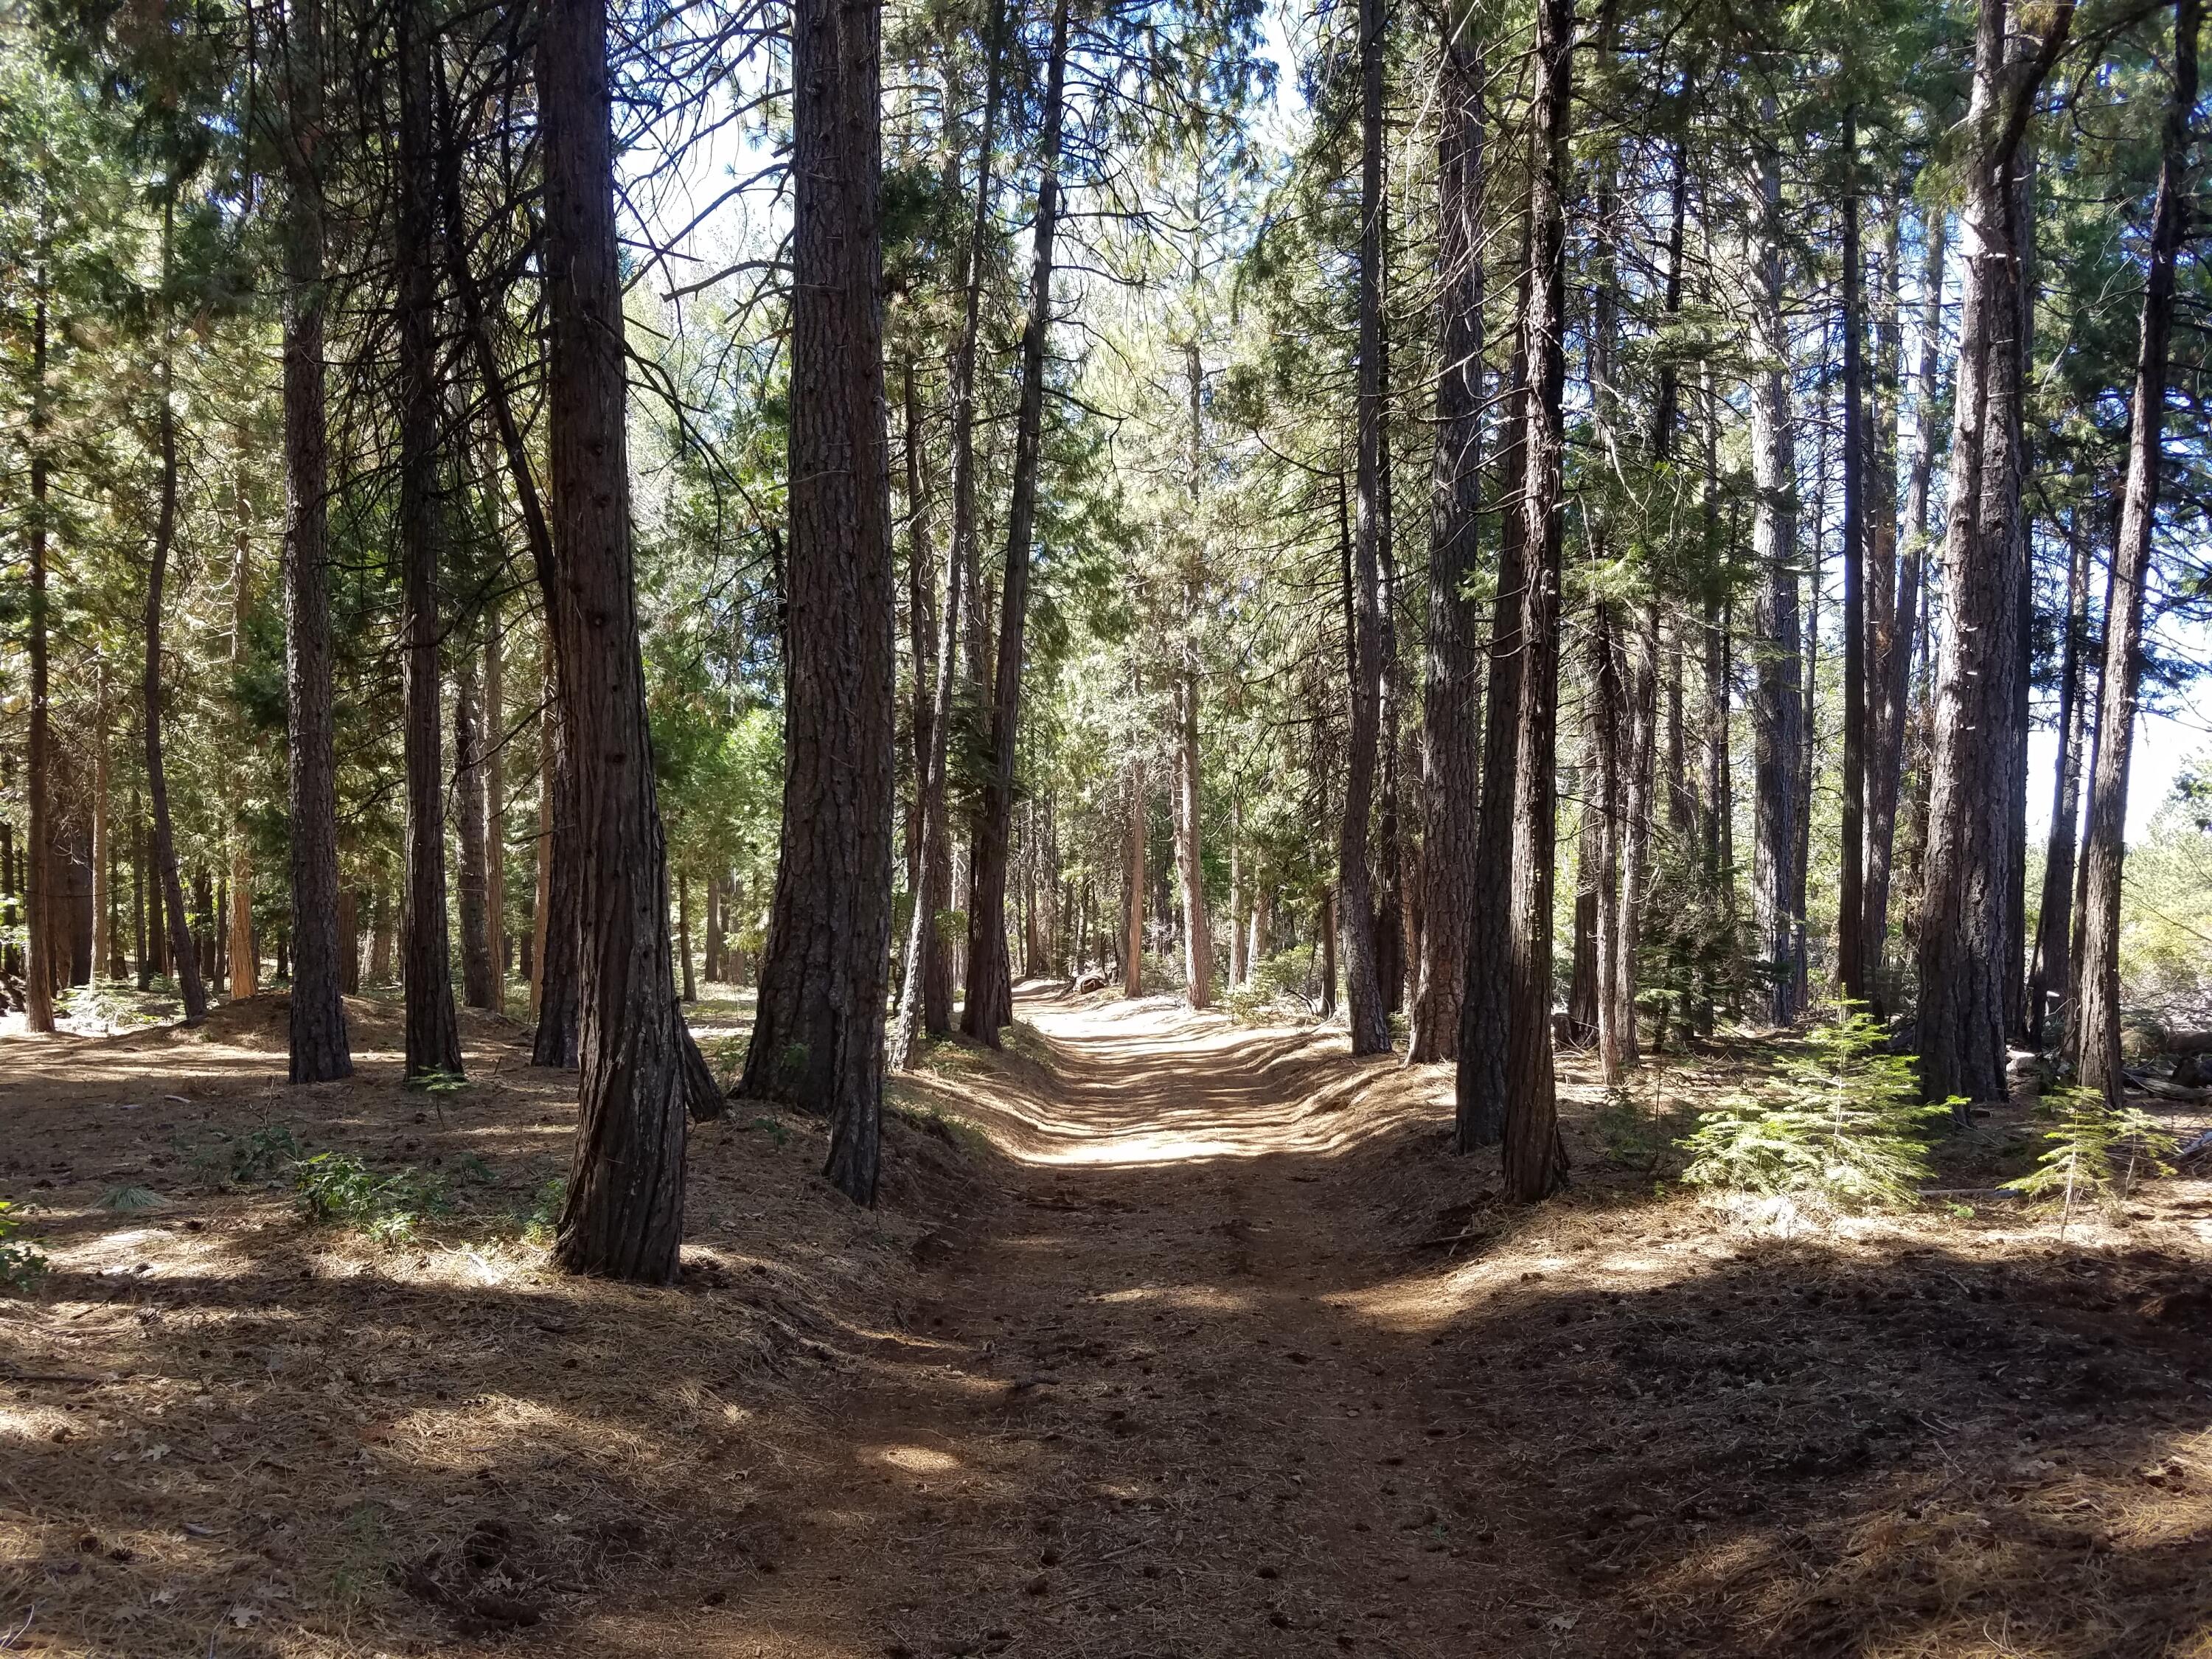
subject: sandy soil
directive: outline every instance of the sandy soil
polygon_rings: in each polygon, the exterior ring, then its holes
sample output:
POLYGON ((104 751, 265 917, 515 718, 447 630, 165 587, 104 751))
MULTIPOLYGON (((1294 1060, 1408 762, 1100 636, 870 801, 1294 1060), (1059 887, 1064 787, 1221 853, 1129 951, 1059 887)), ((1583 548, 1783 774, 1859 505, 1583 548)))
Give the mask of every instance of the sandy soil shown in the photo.
MULTIPOLYGON (((819 1139, 804 1121, 741 1115, 697 1139, 685 1290, 648 1292, 558 1280, 520 1240, 467 1237, 462 1219, 396 1250, 304 1224, 278 1191, 208 1186, 144 1217, 100 1211, 96 1182, 170 1174, 117 1101, 158 1065, 210 1126, 283 1109, 312 1141, 422 1162, 475 1153, 495 1172, 486 1215, 558 1161, 565 1082, 514 1064, 511 1032, 473 1030, 471 1064, 498 1083, 430 1109, 375 1061, 368 1079, 301 1097, 268 1082, 266 1051, 146 1035, 16 1065, 24 1044, 0 1043, 0 1191, 40 1200, 58 1272, 37 1299, 0 1303, 0 1635, 38 1652, 380 1655, 491 1643, 520 1653, 853 1656, 1587 1654, 2212 1654, 2211 1182, 2161 1182, 2118 1221, 2055 1230, 2014 1208, 1785 1229, 1717 1216, 1601 1142, 1595 1089, 1570 1067, 1574 1193, 1533 1212, 1496 1204, 1480 1165, 1447 1156, 1448 1075, 1348 1059, 1340 1033, 1247 1030, 1160 1002, 1027 997, 1005 1057, 949 1047, 895 1093, 894 1190, 877 1217, 857 1216, 811 1178, 819 1139)), ((1650 1076, 1655 1110, 1725 1078, 1720 1060, 1650 1076)))

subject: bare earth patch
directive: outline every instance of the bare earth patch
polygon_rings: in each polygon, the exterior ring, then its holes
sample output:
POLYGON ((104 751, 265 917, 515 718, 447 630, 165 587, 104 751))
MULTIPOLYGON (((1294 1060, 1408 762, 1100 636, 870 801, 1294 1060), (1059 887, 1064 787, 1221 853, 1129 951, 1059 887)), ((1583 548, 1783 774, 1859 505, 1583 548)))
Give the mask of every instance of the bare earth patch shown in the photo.
MULTIPOLYGON (((528 1067, 503 1023, 471 1026, 471 1091, 433 1099, 400 1088, 387 1011, 361 1004, 362 1079, 301 1091, 274 1080, 266 1026, 226 1011, 210 1036, 0 1042, 0 1192, 32 1201, 57 1271, 35 1297, 0 1301, 0 1632, 32 1653, 374 1655, 499 1644, 515 1652, 803 1656, 1595 1654, 2106 1655, 2212 1653, 2211 1183, 2179 1179, 2147 1188, 2123 1227, 2076 1220, 2065 1241, 2016 1207, 1779 1229, 1665 1194, 1571 1064, 1573 1192, 1533 1212, 1494 1203, 1487 1164, 1448 1156, 1449 1073, 1348 1059, 1336 1034, 1240 1029, 1169 1005, 1026 997, 1004 1056, 947 1045, 894 1091, 893 1188, 878 1214, 857 1213, 814 1178, 822 1144, 811 1124, 740 1108, 694 1141, 686 1285, 657 1292, 562 1279, 520 1234, 532 1195, 566 1161, 571 1081, 528 1067), (392 1247, 302 1220, 288 1191, 227 1179, 210 1154, 281 1121, 302 1145, 446 1179, 453 1209, 392 1247), (126 1214, 99 1206, 125 1183, 166 1200, 126 1214)), ((1723 1079, 1727 1056, 1644 1079, 1655 1115, 1723 1079)))

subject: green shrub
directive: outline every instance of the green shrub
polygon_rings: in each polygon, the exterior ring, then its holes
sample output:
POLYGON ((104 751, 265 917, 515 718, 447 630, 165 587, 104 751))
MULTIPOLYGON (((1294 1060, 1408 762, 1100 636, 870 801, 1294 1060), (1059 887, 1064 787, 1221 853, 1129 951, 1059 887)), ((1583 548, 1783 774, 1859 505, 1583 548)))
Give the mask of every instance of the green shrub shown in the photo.
POLYGON ((1292 1012, 1297 1018, 1310 1018, 1318 988, 1314 953, 1307 947, 1294 947, 1262 958, 1252 965, 1246 983, 1224 992, 1221 1006, 1233 1018, 1243 1023, 1263 1024, 1292 1012))
POLYGON ((356 1156, 325 1152, 301 1160, 295 1167, 295 1184, 303 1212, 316 1224, 354 1226, 381 1244, 394 1245, 412 1240, 428 1219, 451 1212, 452 1206, 444 1182, 422 1176, 410 1167, 386 1176, 372 1170, 356 1156))
POLYGON ((25 1293, 51 1268, 49 1259, 36 1247, 36 1242, 20 1236, 23 1223, 21 1210, 10 1200, 0 1200, 0 1288, 25 1293))
POLYGON ((1859 1006, 1847 1004, 1841 1018, 1809 1034, 1804 1053, 1789 1060, 1762 1089, 1726 1097, 1703 1109, 1698 1127, 1681 1143, 1690 1159, 1682 1180, 1711 1189, 1769 1196, 1808 1197, 1852 1210, 1909 1206, 1929 1174, 1924 1138, 1930 1123, 1950 1114, 1959 1102, 1922 1104, 1911 1057, 1887 1053, 1884 1031, 1859 1006))
POLYGON ((2006 1185, 2032 1200, 2059 1203, 2062 1238, 2076 1205, 2094 1203, 2109 1209, 2124 1200, 2136 1179, 2169 1172, 2176 1138, 2140 1108, 2109 1106, 2099 1091, 2071 1088, 2045 1096, 2043 1109, 2057 1120, 2044 1137, 2048 1145, 2035 1170, 2006 1185))

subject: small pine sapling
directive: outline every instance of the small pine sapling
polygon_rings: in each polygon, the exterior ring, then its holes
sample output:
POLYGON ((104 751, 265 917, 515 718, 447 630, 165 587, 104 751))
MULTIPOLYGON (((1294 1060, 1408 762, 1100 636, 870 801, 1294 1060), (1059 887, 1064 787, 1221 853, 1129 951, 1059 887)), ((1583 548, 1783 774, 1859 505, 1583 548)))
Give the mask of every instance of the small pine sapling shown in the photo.
POLYGON ((2109 1107, 2100 1091, 2090 1089, 2070 1089, 2047 1096, 2044 1109, 2056 1118, 2054 1126, 2044 1135, 2048 1146, 2034 1170, 2007 1185, 2031 1200, 2058 1202, 2061 1216, 2059 1236, 2063 1239, 2076 1205, 2094 1203, 2109 1210, 2124 1200, 2136 1179, 2171 1172, 2176 1138, 2139 1107, 2109 1107))
POLYGON ((1922 1103, 1912 1057, 1887 1053, 1884 1031, 1860 1005, 1844 1004, 1839 1018, 1809 1033, 1804 1052, 1787 1062, 1762 1088, 1723 1097, 1701 1111, 1698 1127, 1680 1143, 1691 1159, 1681 1179, 1709 1189, 1778 1198, 1811 1198, 1843 1208, 1866 1210, 1906 1206, 1917 1200, 1918 1184, 1929 1176, 1924 1142, 1928 1126, 1954 1110, 1956 1102, 1922 1103))

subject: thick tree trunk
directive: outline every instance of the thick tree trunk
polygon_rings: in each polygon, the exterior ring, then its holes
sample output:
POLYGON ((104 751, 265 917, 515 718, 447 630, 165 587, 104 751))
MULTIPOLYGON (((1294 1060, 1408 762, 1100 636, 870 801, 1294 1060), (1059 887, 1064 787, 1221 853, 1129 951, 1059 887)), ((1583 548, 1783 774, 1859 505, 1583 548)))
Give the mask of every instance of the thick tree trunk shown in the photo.
POLYGON ((1485 276, 1480 219, 1486 181, 1483 23, 1473 5, 1452 7, 1443 50, 1438 179, 1441 373, 1438 380, 1428 589, 1429 623, 1423 707, 1422 775, 1421 952, 1410 1024, 1407 1063, 1455 1060, 1479 842, 1482 670, 1480 613, 1468 589, 1478 566, 1481 496, 1485 276))
POLYGON ((400 117, 398 189, 394 222, 400 376, 398 530, 400 560, 404 768, 406 787, 405 902, 403 923, 405 1075, 461 1074, 463 1065, 451 977, 445 842, 446 813, 438 586, 441 558, 441 392, 433 239, 435 234, 429 58, 437 48, 425 0, 402 0, 397 28, 400 117))
POLYGON ((1521 672, 1516 721, 1511 854, 1510 945, 1508 962, 1503 1170, 1504 1191, 1523 1202, 1542 1199, 1564 1183, 1566 1162, 1557 1120, 1552 1028, 1552 935, 1555 854, 1559 603, 1564 520, 1563 485, 1565 278, 1565 193, 1571 113, 1571 54, 1574 20, 1571 0, 1538 0, 1531 111, 1534 154, 1529 178, 1530 284, 1522 332, 1529 380, 1520 509, 1525 576, 1521 585, 1521 672))
POLYGON ((1069 0, 1056 0, 1042 112, 1037 207, 1032 234, 1032 267, 1028 311, 1023 337, 1021 390, 1016 414, 1015 452, 991 724, 991 769, 986 779, 971 875, 967 982, 961 1029, 970 1036, 995 1048, 1000 1028, 1012 1021, 1012 974, 1006 940, 1006 894, 1018 737, 1028 603, 1042 434, 1045 349, 1051 325, 1054 241, 1060 210, 1060 172, 1069 0))
POLYGON ((1346 558, 1345 578, 1350 711, 1345 801, 1339 842, 1338 916, 1346 971, 1348 1030, 1353 1054, 1386 1054, 1391 1045, 1370 863, 1370 830, 1381 736, 1384 623, 1380 588, 1384 530, 1383 474, 1387 441, 1382 291, 1384 6, 1382 0, 1360 0, 1358 13, 1362 94, 1362 141, 1358 312, 1357 527, 1346 558))
POLYGON ((483 785, 486 749, 475 653, 462 641, 462 669, 458 678, 454 705, 456 762, 453 790, 459 855, 459 904, 463 973, 463 997, 467 1006, 486 1010, 492 1006, 493 966, 488 911, 488 862, 485 842, 486 805, 483 785))
POLYGON ((2109 585, 2095 760, 2084 855, 2086 897, 2080 945, 2081 1006, 2075 1025, 2080 1082, 2117 1106, 2124 1087, 2120 1039, 2119 932, 2126 805, 2133 732, 2142 670, 2142 629, 2162 456, 2168 353, 2175 304, 2177 256, 2188 232, 2190 124, 2197 97, 2202 0, 2176 0, 2173 90, 2166 125, 2140 327, 2122 514, 2109 585))
POLYGON ((2025 537, 2020 532, 2021 471, 2020 405, 2023 374, 2015 172, 2037 87, 2071 22, 2071 8, 2064 0, 2053 10, 2039 58, 2024 62, 2008 46, 2006 0, 1980 0, 1962 225, 1965 259, 1943 564, 1947 617, 1937 690, 1926 872, 1919 940, 1920 1005, 1918 1030, 1923 1087, 1929 1098, 2004 1099, 2008 1001, 2018 994, 2022 967, 2008 924, 2009 863, 2017 856, 2011 800, 2019 711, 2015 677, 2024 671, 2021 630, 2027 571, 2025 537))
MULTIPOLYGON (((1864 931, 1865 821, 1868 756, 1864 487, 1866 471, 1863 351, 1863 310, 1858 191, 1855 178, 1847 181, 1841 209, 1843 369, 1843 602, 1844 700, 1842 764, 1843 793, 1837 934, 1837 974, 1839 994, 1846 1002, 1866 1002, 1873 988, 1869 956, 1879 951, 1879 939, 1869 941, 1864 931)), ((1856 118, 1845 113, 1843 166, 1856 169, 1856 118)))
POLYGON ((324 352, 325 296, 321 159, 324 27, 321 0, 293 0, 288 22, 286 192, 283 216, 285 310, 283 354, 286 508, 284 556, 288 712, 289 896, 293 972, 289 999, 289 1080, 301 1085, 349 1076, 352 1070, 334 927, 338 884, 330 575, 326 539, 328 473, 324 352))
POLYGON ((1765 1012, 1773 1024, 1788 1024, 1798 1016, 1801 923, 1791 902, 1797 887, 1798 804, 1805 747, 1802 686, 1796 442, 1790 380, 1790 344, 1784 310, 1779 159, 1769 151, 1759 161, 1760 216, 1751 252, 1753 321, 1762 362, 1753 377, 1751 402, 1752 470, 1755 495, 1753 557, 1763 577, 1753 617, 1755 780, 1753 888, 1758 950, 1770 983, 1765 1012))
MULTIPOLYGON (((700 1103, 696 1054, 676 1005, 667 930, 665 841, 657 807, 639 635, 629 523, 622 306, 613 198, 615 182, 605 0, 547 0, 538 45, 537 70, 544 190, 544 250, 550 335, 546 387, 551 541, 560 560, 552 627, 563 704, 565 750, 573 766, 580 969, 580 1108, 577 1136, 552 1255, 568 1271, 663 1284, 675 1280, 683 1231, 686 1105, 700 1103)), ((810 155, 803 142, 797 161, 803 202, 810 155)), ((795 83, 806 86, 804 53, 795 83)))
MULTIPOLYGON (((1524 592, 1528 580, 1523 513, 1519 510, 1527 479, 1528 380, 1526 331, 1522 327, 1516 341, 1509 378, 1510 386, 1499 495, 1502 507, 1499 555, 1489 643, 1480 795, 1455 1082, 1455 1147, 1462 1155, 1500 1142, 1508 1107, 1510 1014, 1506 981, 1513 953, 1511 855, 1518 764, 1517 732, 1525 658, 1521 647, 1524 592)), ((1523 245, 1516 313, 1524 320, 1529 310, 1533 269, 1530 246, 1523 245)))
POLYGON ((790 530, 787 582, 787 768, 781 848, 768 946, 762 963, 757 1017, 739 1093, 787 1101, 830 1118, 829 1178, 857 1203, 873 1204, 878 1177, 892 881, 896 726, 895 580, 890 542, 879 234, 879 9, 866 0, 799 0, 793 19, 794 230, 791 356, 794 381, 811 392, 794 405, 789 435, 790 530))

